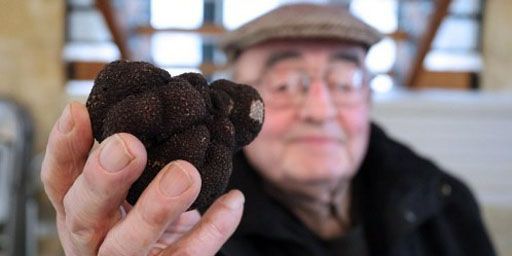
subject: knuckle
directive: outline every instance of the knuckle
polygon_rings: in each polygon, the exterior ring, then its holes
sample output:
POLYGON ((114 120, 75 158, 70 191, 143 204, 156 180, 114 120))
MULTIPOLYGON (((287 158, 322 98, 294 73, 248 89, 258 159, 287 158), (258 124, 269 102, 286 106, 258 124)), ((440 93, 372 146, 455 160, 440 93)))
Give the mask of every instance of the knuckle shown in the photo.
POLYGON ((163 248, 155 247, 153 248, 152 248, 148 254, 148 256, 151 256, 162 255, 162 251, 164 250, 163 248))
POLYGON ((132 211, 134 211, 140 221, 148 227, 152 229, 159 229, 163 227, 168 225, 169 221, 174 218, 178 211, 177 207, 176 202, 171 202, 162 200, 158 197, 149 196, 154 193, 149 193, 146 195, 144 195, 139 199, 140 203, 136 204, 132 211))
POLYGON ((82 241, 89 241, 93 240, 93 238, 96 232, 93 228, 87 225, 77 217, 68 215, 66 218, 66 228, 72 237, 77 238, 82 241))
POLYGON ((41 183, 45 186, 45 190, 47 188, 52 189, 55 185, 55 173, 58 168, 55 163, 51 156, 48 156, 48 152, 41 165, 40 177, 41 183))
MULTIPOLYGON (((66 193, 62 199, 62 203, 65 210, 73 209, 73 207, 75 204, 74 198, 73 200, 71 197, 71 191, 68 191, 68 193, 66 193)), ((66 212, 68 212, 67 210, 66 212)))
POLYGON ((52 181, 51 183, 51 178, 50 178, 48 173, 46 172, 45 174, 41 173, 41 179, 43 187, 44 190, 50 199, 54 196, 54 192, 57 192, 57 187, 52 181))
MULTIPOLYGON (((116 232, 110 233, 104 241, 100 248, 99 247, 98 255, 114 255, 127 256, 148 255, 148 253, 146 252, 153 242, 152 239, 140 234, 144 231, 140 233, 136 232, 126 232, 122 233, 116 232)), ((137 230, 138 226, 134 226, 129 230, 137 230)))
POLYGON ((227 235, 228 231, 226 228, 221 225, 218 225, 213 222, 210 221, 210 222, 205 223, 205 228, 207 239, 217 239, 225 237, 227 235))
POLYGON ((124 254, 117 250, 112 247, 108 246, 104 247, 101 247, 99 251, 98 252, 98 256, 109 256, 113 255, 124 256, 128 256, 128 254, 124 254))
POLYGON ((64 210, 66 213, 66 217, 65 222, 66 228, 73 239, 87 244, 91 241, 93 241, 96 235, 96 231, 93 225, 89 225, 93 223, 89 223, 76 211, 70 210, 74 208, 72 208, 73 202, 68 192, 63 200, 64 210))
POLYGON ((48 170, 43 169, 40 176, 43 187, 44 190, 50 199, 57 199, 53 197, 55 197, 60 194, 61 194, 62 190, 62 185, 54 181, 54 178, 52 172, 48 170))
POLYGON ((181 256, 189 256, 198 255, 196 254, 195 254, 188 250, 183 250, 185 251, 179 251, 172 255, 181 256))
POLYGON ((149 227, 149 228, 153 229, 157 229, 166 223, 168 218, 168 212, 166 211, 164 207, 155 209, 150 209, 152 208, 147 207, 145 208, 136 208, 135 212, 137 213, 139 219, 149 227))
POLYGON ((164 253, 163 254, 163 255, 168 256, 193 256, 198 255, 198 252, 196 252, 191 248, 187 246, 181 246, 177 247, 171 249, 173 250, 169 250, 164 253))
POLYGON ((98 233, 94 230, 83 225, 78 224, 75 220, 75 222, 71 221, 73 222, 67 222, 66 226, 68 230, 70 238, 76 243, 83 245, 95 245, 98 239, 97 234, 98 233))
POLYGON ((75 246, 79 248, 89 248, 85 250, 96 251, 102 242, 104 235, 103 228, 94 225, 90 225, 83 221, 78 218, 71 218, 67 217, 65 223, 65 227, 67 230, 67 234, 69 237, 69 241, 75 246))
POLYGON ((116 255, 118 255, 120 254, 116 252, 109 246, 104 246, 100 247, 100 248, 98 252, 98 256, 116 255))
POLYGON ((98 256, 109 256, 113 255, 124 256, 136 256, 134 255, 136 254, 127 252, 122 245, 118 242, 114 242, 114 243, 105 244, 101 246, 98 252, 98 256))
POLYGON ((44 160, 42 164, 42 166, 40 174, 40 178, 41 182, 45 185, 50 184, 51 179, 51 175, 50 172, 45 163, 48 160, 44 160))

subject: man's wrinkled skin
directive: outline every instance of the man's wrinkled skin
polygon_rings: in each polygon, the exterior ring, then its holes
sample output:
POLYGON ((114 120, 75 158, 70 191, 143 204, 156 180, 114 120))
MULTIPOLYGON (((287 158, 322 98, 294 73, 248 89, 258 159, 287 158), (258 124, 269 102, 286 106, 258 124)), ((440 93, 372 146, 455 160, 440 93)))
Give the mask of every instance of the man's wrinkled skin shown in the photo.
POLYGON ((93 142, 90 120, 86 107, 78 103, 71 103, 65 109, 62 115, 54 126, 50 135, 43 163, 41 175, 45 190, 56 211, 58 233, 66 255, 214 255, 233 232, 240 221, 243 209, 244 197, 239 191, 233 190, 217 199, 202 217, 197 211, 185 212, 196 198, 200 190, 201 184, 199 173, 190 163, 179 160, 166 165, 144 192, 132 209, 124 200, 129 187, 141 174, 146 163, 146 152, 141 142, 132 135, 124 133, 116 134, 106 139, 96 148, 92 150, 93 142))
MULTIPOLYGON (((363 100, 352 105, 338 106, 334 103, 333 96, 326 84, 324 75, 335 65, 347 62, 334 57, 340 55, 353 56, 355 64, 365 71, 364 67, 365 51, 363 47, 356 44, 325 40, 294 40, 292 44, 285 40, 274 40, 249 48, 241 54, 236 63, 235 80, 241 83, 247 83, 258 80, 268 67, 268 60, 278 56, 291 55, 272 64, 281 67, 299 67, 315 77, 303 101, 298 105, 285 108, 271 108, 269 101, 265 110, 266 120, 257 139, 244 149, 249 161, 274 189, 270 193, 282 198, 281 202, 289 207, 310 228, 322 237, 328 238, 341 235, 346 227, 340 225, 340 221, 332 215, 330 204, 341 206, 338 210, 344 222, 348 223, 349 190, 350 182, 358 170, 367 148, 369 133, 370 92, 366 83, 363 92, 363 100)), ((260 92, 265 102, 265 94, 260 92)))

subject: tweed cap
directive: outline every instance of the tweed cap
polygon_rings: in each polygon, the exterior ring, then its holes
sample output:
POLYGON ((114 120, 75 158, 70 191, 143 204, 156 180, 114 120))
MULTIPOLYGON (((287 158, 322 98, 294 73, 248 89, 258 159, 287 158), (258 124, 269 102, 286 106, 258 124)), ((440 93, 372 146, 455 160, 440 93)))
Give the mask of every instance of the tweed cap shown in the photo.
POLYGON ((227 33, 219 44, 230 60, 235 60, 243 50, 251 46, 273 39, 293 38, 298 39, 330 39, 353 42, 360 44, 368 48, 382 39, 382 34, 372 27, 368 25, 354 16, 342 6, 338 5, 293 4, 279 7, 249 22, 235 30, 227 33))

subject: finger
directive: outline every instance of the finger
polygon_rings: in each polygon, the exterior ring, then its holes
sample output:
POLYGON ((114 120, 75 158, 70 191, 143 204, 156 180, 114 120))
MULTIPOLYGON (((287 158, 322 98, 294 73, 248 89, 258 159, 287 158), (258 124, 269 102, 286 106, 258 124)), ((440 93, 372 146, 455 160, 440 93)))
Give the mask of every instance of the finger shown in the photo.
POLYGON ((161 255, 212 255, 216 254, 231 235, 232 235, 239 223, 243 212, 244 196, 239 190, 232 190, 215 201, 202 218, 198 225, 190 232, 177 242, 163 251, 161 255))
POLYGON ((130 185, 141 175, 146 163, 146 152, 142 143, 132 135, 124 133, 119 133, 108 138, 89 156, 82 173, 77 179, 66 195, 63 202, 66 215, 66 225, 69 231, 70 238, 73 242, 76 251, 86 254, 91 251, 96 252, 100 242, 108 231, 120 218, 119 208, 124 200, 130 185))
POLYGON ((165 232, 170 233, 175 233, 184 234, 191 230, 201 219, 201 216, 198 210, 192 210, 192 211, 188 211, 183 213, 172 223, 165 229, 165 232))
POLYGON ((146 255, 163 233, 165 229, 190 207, 200 191, 201 181, 199 174, 196 168, 186 161, 176 161, 167 165, 153 180, 123 221, 110 231, 99 250, 99 255, 146 255))
POLYGON ((156 247, 163 249, 169 245, 175 242, 192 229, 201 219, 201 216, 198 210, 192 210, 194 211, 189 211, 182 214, 172 223, 167 227, 162 235, 158 240, 155 246, 156 247))
POLYGON ((91 127, 88 113, 86 108, 79 103, 74 102, 67 105, 58 121, 55 124, 50 134, 41 170, 41 179, 45 190, 58 215, 63 214, 62 200, 76 178, 81 172, 93 143, 91 127))

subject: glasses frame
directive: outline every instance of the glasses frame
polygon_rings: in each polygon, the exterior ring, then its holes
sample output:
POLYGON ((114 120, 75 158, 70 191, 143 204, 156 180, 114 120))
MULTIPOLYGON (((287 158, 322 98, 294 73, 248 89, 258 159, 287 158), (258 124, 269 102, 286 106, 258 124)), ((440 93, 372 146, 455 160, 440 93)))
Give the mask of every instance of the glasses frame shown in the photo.
POLYGON ((286 95, 276 95, 276 93, 271 91, 268 85, 272 81, 268 81, 269 77, 273 74, 273 68, 267 69, 260 75, 258 79, 248 84, 253 84, 255 88, 259 91, 267 107, 274 109, 287 109, 293 107, 298 107, 303 106, 305 100, 310 92, 312 83, 317 79, 321 79, 323 86, 328 86, 330 96, 331 96, 332 103, 338 107, 350 107, 358 105, 368 99, 370 90, 369 83, 371 75, 367 69, 363 67, 357 67, 355 74, 359 76, 360 84, 355 86, 351 86, 349 90, 345 87, 340 91, 334 93, 326 78, 325 71, 321 76, 315 75, 303 69, 299 70, 292 70, 292 72, 298 73, 309 80, 308 84, 306 86, 305 84, 306 90, 301 90, 300 95, 291 95, 293 99, 279 101, 279 99, 272 98, 273 96, 280 97, 286 97, 286 95))

